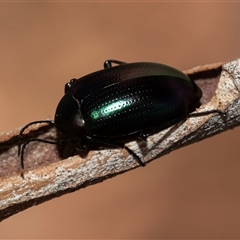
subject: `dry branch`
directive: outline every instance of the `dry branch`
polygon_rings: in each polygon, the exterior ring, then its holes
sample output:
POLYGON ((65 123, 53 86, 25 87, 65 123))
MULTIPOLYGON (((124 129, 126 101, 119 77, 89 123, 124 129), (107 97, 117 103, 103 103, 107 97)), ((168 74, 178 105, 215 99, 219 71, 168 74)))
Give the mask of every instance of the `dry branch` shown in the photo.
MULTIPOLYGON (((27 208, 41 203, 53 198, 102 181, 106 179, 138 167, 134 158, 123 149, 110 149, 95 151, 91 151, 88 155, 83 158, 77 155, 64 159, 68 154, 68 150, 70 146, 66 146, 64 151, 54 145, 34 142, 29 144, 25 152, 25 166, 24 179, 20 174, 20 162, 17 156, 17 149, 19 128, 10 132, 0 134, 0 221, 14 214, 27 208)), ((201 87, 203 92, 202 105, 196 112, 201 112, 218 109, 224 112, 224 117, 217 113, 188 119, 183 123, 180 123, 171 128, 167 129, 149 137, 146 142, 141 141, 128 143, 127 146, 133 150, 143 161, 147 163, 174 150, 234 127, 240 124, 240 113, 239 108, 240 90, 240 59, 227 64, 218 63, 195 68, 185 72, 201 87)), ((54 128, 39 124, 32 127, 25 135, 26 138, 35 137, 56 139, 58 136, 54 128)))

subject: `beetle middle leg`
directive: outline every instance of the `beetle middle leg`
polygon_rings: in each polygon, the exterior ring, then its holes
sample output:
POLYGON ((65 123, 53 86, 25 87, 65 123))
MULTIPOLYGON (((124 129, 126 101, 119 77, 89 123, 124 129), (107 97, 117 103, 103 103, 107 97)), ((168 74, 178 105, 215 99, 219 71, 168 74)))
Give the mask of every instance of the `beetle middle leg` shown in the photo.
POLYGON ((102 144, 110 147, 119 148, 123 148, 131 155, 132 155, 137 162, 140 166, 144 166, 146 165, 140 158, 140 157, 135 154, 131 149, 126 146, 125 145, 125 144, 118 143, 114 143, 111 141, 104 140, 94 137, 88 135, 88 136, 85 137, 85 141, 84 141, 85 143, 84 148, 87 149, 87 142, 93 142, 102 144))
POLYGON ((127 64, 126 63, 121 61, 115 60, 106 60, 104 63, 104 69, 109 68, 113 67, 112 66, 112 63, 119 65, 127 64))

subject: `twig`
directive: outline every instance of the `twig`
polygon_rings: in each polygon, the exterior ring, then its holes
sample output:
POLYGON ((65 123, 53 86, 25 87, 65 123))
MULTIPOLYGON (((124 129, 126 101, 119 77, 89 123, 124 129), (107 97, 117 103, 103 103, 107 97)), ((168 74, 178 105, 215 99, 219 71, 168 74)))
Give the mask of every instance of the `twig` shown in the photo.
MULTIPOLYGON (((92 151, 86 156, 82 158, 78 155, 73 156, 66 159, 67 153, 53 145, 33 142, 28 145, 25 152, 25 166, 24 179, 20 174, 20 162, 17 156, 17 149, 19 128, 10 132, 0 134, 0 221, 18 212, 51 199, 62 195, 99 182, 138 167, 134 158, 124 149, 108 149, 96 151, 92 151)), ((188 119, 183 123, 176 124, 174 127, 167 129, 149 137, 146 142, 136 141, 128 143, 127 146, 135 152, 143 161, 147 163, 174 150, 216 134, 234 127, 240 124, 240 112, 239 108, 240 90, 240 59, 227 64, 217 63, 195 68, 186 72, 203 90, 202 106, 196 112, 203 112, 215 109, 224 112, 224 117, 217 113, 188 119), (224 69, 221 74, 222 64, 224 69)), ((25 135, 26 138, 33 137, 49 138, 54 139, 58 138, 57 134, 54 128, 39 124, 32 127, 25 135)))

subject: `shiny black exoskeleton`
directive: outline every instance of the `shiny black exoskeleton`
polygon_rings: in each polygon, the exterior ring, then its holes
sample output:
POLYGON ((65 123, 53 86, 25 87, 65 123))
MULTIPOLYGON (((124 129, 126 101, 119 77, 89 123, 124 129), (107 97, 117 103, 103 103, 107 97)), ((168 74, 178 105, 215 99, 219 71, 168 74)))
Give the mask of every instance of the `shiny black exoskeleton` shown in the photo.
MULTIPOLYGON (((104 69, 90 74, 78 79, 72 79, 65 87, 65 94, 59 103, 57 107, 54 121, 38 121, 30 123, 23 128, 20 133, 20 138, 26 128, 30 125, 41 122, 45 122, 54 124, 59 132, 69 140, 73 141, 77 149, 84 150, 88 150, 88 145, 92 142, 102 145, 108 145, 114 147, 125 147, 131 154, 136 155, 128 148, 124 146, 125 143, 138 138, 144 138, 156 132, 164 129, 178 122, 187 118, 200 104, 200 100, 202 93, 199 87, 182 72, 169 66, 161 64, 148 62, 126 63, 114 60, 109 60, 104 62, 104 69), (117 66, 112 66, 113 62, 117 66)), ((23 168, 23 151, 28 142, 33 141, 38 141, 50 143, 58 143, 40 139, 30 139, 22 145, 20 140, 19 151, 23 168)), ((136 156, 138 162, 142 165, 145 164, 136 156)))

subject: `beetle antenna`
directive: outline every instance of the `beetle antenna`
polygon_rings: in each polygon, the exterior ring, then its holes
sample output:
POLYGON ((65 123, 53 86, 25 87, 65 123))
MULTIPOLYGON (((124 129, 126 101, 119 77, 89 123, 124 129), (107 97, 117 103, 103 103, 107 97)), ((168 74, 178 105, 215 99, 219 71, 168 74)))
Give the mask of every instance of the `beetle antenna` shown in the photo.
MULTIPOLYGON (((18 145, 18 156, 19 156, 24 152, 20 149, 24 146, 20 146, 22 145, 23 132, 30 126, 36 124, 42 123, 46 123, 55 125, 54 121, 50 120, 39 120, 41 121, 37 121, 31 122, 24 126, 20 131, 18 137, 19 138, 18 145)), ((27 141, 28 144, 31 141, 27 141)), ((26 141, 24 144, 25 146, 26 141)), ((32 141, 31 138, 30 140, 32 141)))
POLYGON ((55 125, 54 121, 50 120, 42 120, 38 121, 34 121, 29 123, 22 128, 19 133, 19 137, 22 137, 23 132, 30 126, 35 124, 46 123, 55 125))
POLYGON ((51 144, 60 144, 60 143, 53 141, 46 140, 42 139, 41 139, 34 138, 30 139, 23 143, 21 147, 21 143, 19 146, 19 149, 18 149, 20 157, 21 163, 21 168, 24 169, 24 151, 26 147, 29 143, 34 141, 46 143, 51 144))

